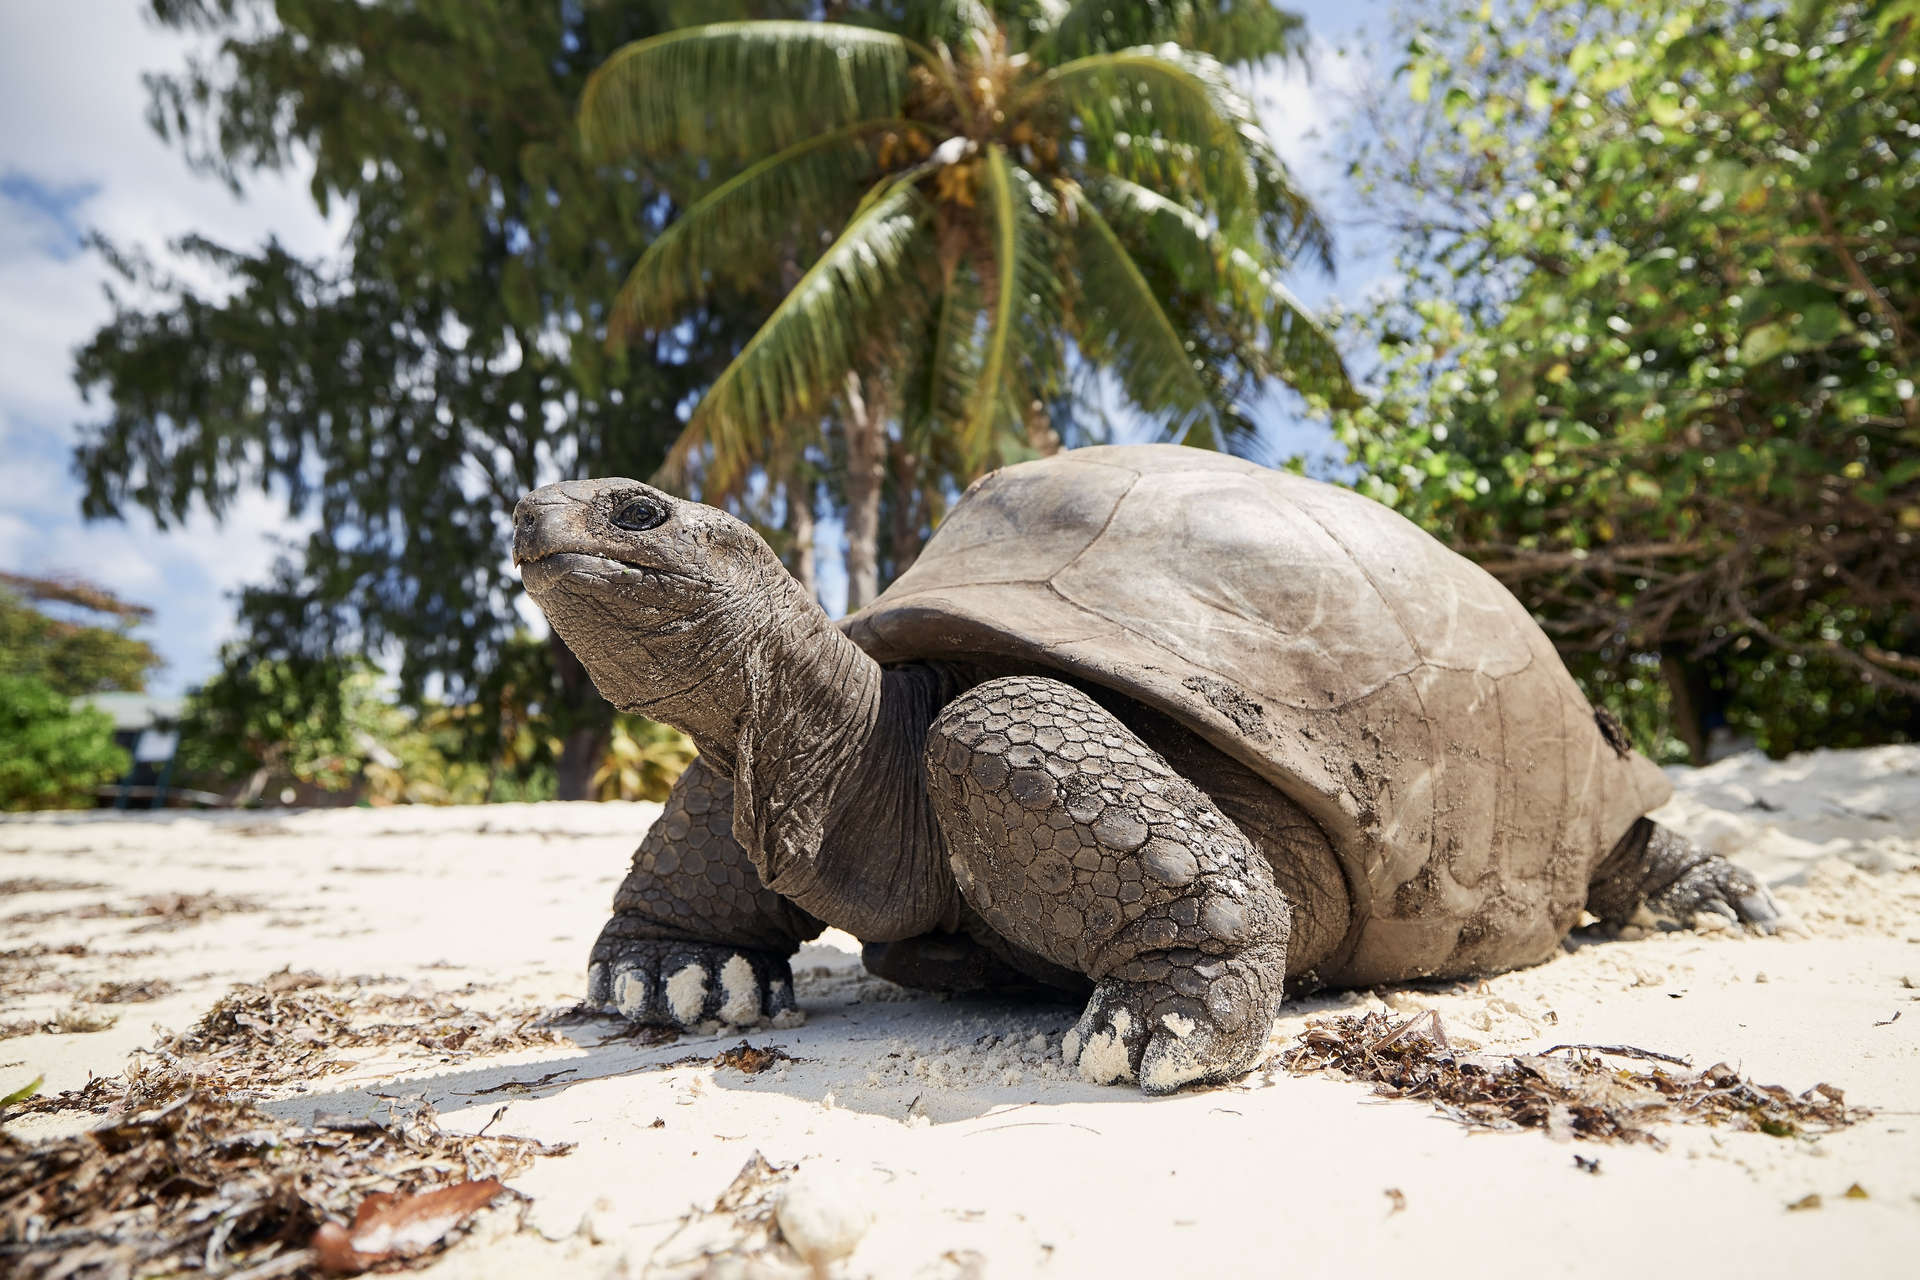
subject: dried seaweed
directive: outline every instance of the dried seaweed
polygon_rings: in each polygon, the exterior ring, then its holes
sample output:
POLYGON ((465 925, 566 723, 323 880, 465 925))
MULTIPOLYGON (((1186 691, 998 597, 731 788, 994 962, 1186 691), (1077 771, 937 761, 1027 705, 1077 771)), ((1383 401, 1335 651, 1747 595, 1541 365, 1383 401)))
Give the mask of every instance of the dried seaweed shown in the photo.
POLYGON ((71 983, 44 960, 52 956, 80 957, 89 954, 85 944, 74 943, 58 946, 43 944, 0 950, 0 996, 12 996, 71 990, 71 983))
POLYGON ((0 1025, 0 1040, 31 1034, 85 1034, 108 1030, 118 1022, 118 1016, 83 1010, 76 1007, 61 1011, 48 1018, 17 1020, 0 1025))
POLYGON ((710 1057, 692 1055, 650 1065, 647 1070, 662 1070, 686 1066, 706 1066, 739 1070, 744 1074, 759 1074, 783 1062, 802 1062, 807 1060, 791 1056, 782 1045, 755 1046, 743 1039, 739 1044, 710 1057))
POLYGON ((173 993, 176 988, 171 982, 160 978, 100 982, 80 994, 79 999, 84 1003, 129 1004, 151 1002, 173 993))
POLYGON ((806 1275, 808 1270, 782 1238, 775 1218, 780 1190, 798 1165, 772 1165, 756 1150, 709 1209, 692 1208, 650 1257, 644 1273, 654 1280, 687 1280, 719 1274, 750 1274, 743 1269, 751 1262, 774 1274, 806 1275))
POLYGON ((147 919, 134 932, 174 929, 223 915, 264 911, 265 906, 250 897, 210 893, 166 893, 147 895, 128 903, 93 903, 75 908, 38 910, 17 913, 0 920, 0 927, 21 926, 58 921, 99 919, 147 919))
POLYGON ((315 973, 282 971, 260 983, 234 985, 188 1032, 165 1037, 147 1053, 135 1055, 122 1076, 92 1079, 85 1088, 31 1100, 26 1112, 99 1111, 153 1096, 148 1077, 190 1079, 205 1088, 241 1095, 350 1070, 356 1063, 338 1051, 359 1048, 406 1051, 444 1061, 569 1042, 544 1022, 542 1010, 479 1011, 460 1006, 440 992, 389 992, 331 981, 315 973))
POLYGON ((98 882, 55 879, 43 877, 18 877, 0 881, 0 898, 30 893, 91 891, 109 888, 106 884, 98 882))
POLYGON ((1456 1121, 1475 1129, 1542 1129, 1555 1137, 1665 1145, 1654 1125, 1666 1123, 1701 1123, 1788 1137, 1833 1132, 1867 1117, 1867 1110, 1847 1107, 1840 1089, 1821 1083, 1797 1095, 1781 1086, 1756 1084, 1722 1063, 1701 1071, 1631 1070, 1608 1063, 1608 1055, 1667 1061, 1679 1060, 1630 1047, 1556 1046, 1556 1052, 1511 1057, 1457 1052, 1448 1043, 1437 1015, 1429 1011, 1393 1025, 1382 1011, 1314 1021, 1280 1062, 1295 1075, 1328 1069, 1372 1083, 1380 1096, 1426 1100, 1456 1121))
POLYGON ((528 1139, 448 1134, 425 1105, 392 1110, 381 1120, 336 1128, 308 1127, 275 1117, 244 1102, 189 1089, 132 1115, 77 1135, 30 1144, 0 1132, 0 1269, 27 1280, 50 1277, 98 1280, 148 1274, 268 1266, 277 1275, 313 1275, 320 1259, 309 1247, 322 1224, 353 1221, 358 1207, 375 1195, 406 1197, 438 1187, 510 1176, 539 1156, 566 1152, 528 1139))

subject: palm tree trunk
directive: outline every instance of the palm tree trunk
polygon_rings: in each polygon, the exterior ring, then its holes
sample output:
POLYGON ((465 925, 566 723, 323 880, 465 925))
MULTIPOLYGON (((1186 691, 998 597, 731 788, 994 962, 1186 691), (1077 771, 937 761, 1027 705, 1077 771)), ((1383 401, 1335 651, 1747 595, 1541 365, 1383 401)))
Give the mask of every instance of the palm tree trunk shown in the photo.
POLYGON ((815 528, 812 483, 795 477, 787 483, 787 524, 791 539, 791 571, 810 597, 818 599, 816 567, 815 528))
POLYGON ((896 578, 910 568, 922 546, 921 530, 925 509, 924 493, 920 485, 918 457, 902 441, 893 448, 894 501, 890 513, 891 576, 896 578))
POLYGON ((848 613, 862 608, 878 594, 878 525, 880 496, 884 474, 884 434, 879 403, 869 404, 859 374, 848 372, 845 383, 847 407, 846 433, 848 466, 846 481, 847 506, 845 520, 847 539, 848 613))

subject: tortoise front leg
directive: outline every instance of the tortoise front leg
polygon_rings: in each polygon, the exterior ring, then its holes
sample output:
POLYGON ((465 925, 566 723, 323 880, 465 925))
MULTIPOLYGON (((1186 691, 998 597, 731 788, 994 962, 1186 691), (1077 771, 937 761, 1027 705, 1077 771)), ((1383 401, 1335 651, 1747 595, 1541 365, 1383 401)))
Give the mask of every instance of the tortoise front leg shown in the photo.
POLYGON ((1083 1076, 1102 1084, 1135 1077, 1148 1094, 1230 1079, 1249 1071, 1263 1050, 1281 995, 1290 912, 1265 859, 1213 803, 1119 721, 1077 689, 1051 678, 1015 677, 985 682, 950 703, 931 726, 926 755, 929 785, 962 894, 990 927, 1015 945, 1095 980, 1095 993, 1063 1048, 1083 1076))
POLYGON ((640 1023, 691 1028, 711 1022, 751 1026, 795 1009, 789 960, 803 942, 820 934, 824 924, 764 886, 748 855, 732 836, 733 785, 696 758, 674 785, 660 817, 646 835, 616 896, 613 914, 593 946, 588 971, 588 1003, 640 1023))

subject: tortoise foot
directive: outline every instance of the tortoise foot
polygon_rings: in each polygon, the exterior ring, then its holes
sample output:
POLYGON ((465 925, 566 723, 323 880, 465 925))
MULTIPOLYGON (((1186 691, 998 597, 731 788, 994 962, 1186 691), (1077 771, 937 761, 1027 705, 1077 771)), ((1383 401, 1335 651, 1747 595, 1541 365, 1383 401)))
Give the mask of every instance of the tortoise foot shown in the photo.
POLYGON ((1698 927, 1700 916, 1723 921, 1763 934, 1774 934, 1781 925, 1781 914, 1766 889, 1752 873, 1716 855, 1685 870, 1675 882, 1649 896, 1643 908, 1661 928, 1698 927))
POLYGON ((1095 995, 1065 1046, 1067 1060, 1101 1084, 1135 1079, 1151 1094, 1244 1074, 1257 1061, 1281 998, 1292 911, 1263 856, 1215 804, 1117 719, 1071 685, 1035 676, 988 680, 946 706, 929 731, 927 781, 947 842, 956 884, 984 925, 1025 953, 1095 981, 1095 995))
POLYGON ((1265 1048, 1278 995, 1277 974, 1284 957, 1262 955, 1258 950, 1230 958, 1210 957, 1198 952, 1180 950, 1142 958, 1124 967, 1128 973, 1159 973, 1159 977, 1134 980, 1112 977, 1100 983, 1076 1026, 1063 1039, 1064 1058, 1087 1080, 1101 1085, 1135 1080, 1148 1095, 1163 1095, 1193 1086, 1221 1083, 1240 1077, 1255 1066, 1265 1048))
POLYGON ((802 1019, 794 1000, 791 970, 786 958, 773 953, 718 944, 679 941, 619 939, 598 946, 588 973, 588 1002, 592 1006, 640 1024, 699 1030, 754 1026, 763 1024, 790 1025, 802 1019))
POLYGON ((1587 909, 1607 923, 1640 925, 1663 929, 1742 926, 1760 934, 1775 934, 1786 922, 1759 878, 1721 856, 1701 848, 1674 831, 1646 818, 1638 820, 1597 869, 1589 888, 1587 909))

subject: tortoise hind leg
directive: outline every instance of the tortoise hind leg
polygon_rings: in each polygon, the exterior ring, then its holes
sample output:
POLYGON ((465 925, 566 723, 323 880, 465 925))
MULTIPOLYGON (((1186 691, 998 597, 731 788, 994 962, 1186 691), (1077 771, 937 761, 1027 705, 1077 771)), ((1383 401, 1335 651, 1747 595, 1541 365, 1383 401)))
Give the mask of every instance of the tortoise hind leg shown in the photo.
POLYGON ((1014 677, 987 681, 948 704, 930 729, 926 753, 929 786, 961 891, 987 927, 1019 949, 1095 980, 1094 995, 1064 1045, 1067 1060, 1098 1084, 1136 1078, 1149 1094, 1235 1078, 1251 1069, 1263 1050, 1281 994, 1291 913, 1265 859, 1213 803, 1113 716, 1072 686, 1048 678, 1014 677))
POLYGON ((645 836, 615 897, 614 911, 593 945, 588 972, 588 1003, 638 1023, 690 1028, 712 1022, 749 1026, 795 1011, 789 959, 803 942, 821 933, 822 923, 764 886, 747 853, 732 837, 732 784, 696 758, 675 784, 657 821, 645 836))
POLYGON ((1593 873, 1586 908, 1604 922, 1618 925, 1633 922, 1643 910, 1662 928, 1685 928, 1700 914, 1716 915, 1764 934, 1776 931, 1781 915, 1764 886, 1752 874, 1719 855, 1708 852, 1668 828, 1643 817, 1635 822, 1593 873))

